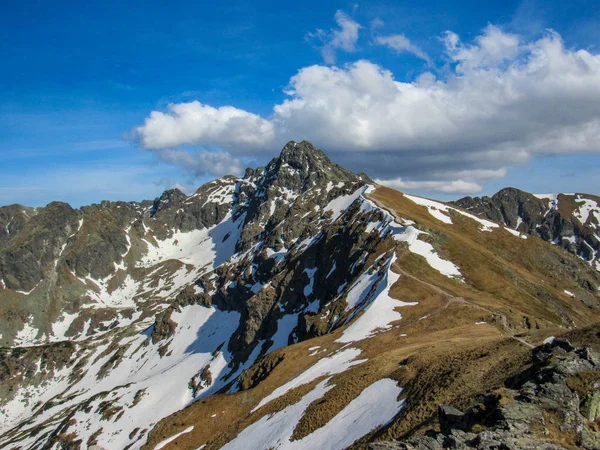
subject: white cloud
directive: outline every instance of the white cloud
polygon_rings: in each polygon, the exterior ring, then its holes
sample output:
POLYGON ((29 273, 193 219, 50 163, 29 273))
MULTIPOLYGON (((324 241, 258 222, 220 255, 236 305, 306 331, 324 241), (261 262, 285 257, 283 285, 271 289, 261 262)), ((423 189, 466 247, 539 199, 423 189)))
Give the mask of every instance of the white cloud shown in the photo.
POLYGON ((560 36, 551 31, 538 40, 527 42, 490 24, 471 44, 464 44, 456 34, 447 32, 442 40, 451 71, 442 78, 425 71, 413 82, 397 81, 392 72, 364 59, 342 67, 318 65, 302 68, 290 80, 286 99, 273 107, 273 115, 267 119, 233 108, 243 127, 229 118, 231 114, 211 113, 217 109, 195 103, 197 110, 210 110, 211 114, 179 113, 180 108, 189 108, 190 104, 172 105, 168 114, 153 112, 144 125, 136 130, 142 144, 149 148, 181 144, 218 145, 234 154, 255 154, 259 151, 274 152, 290 139, 298 140, 307 139, 329 152, 341 164, 383 180, 401 179, 400 183, 439 183, 428 185, 433 189, 444 191, 478 190, 486 181, 504 176, 507 167, 524 163, 539 155, 600 152, 600 55, 584 50, 566 48, 560 36))
POLYGON ((499 28, 490 24, 484 29, 482 34, 475 38, 475 44, 466 46, 462 44, 458 35, 450 31, 446 32, 443 40, 448 53, 454 61, 459 63, 456 70, 461 73, 478 69, 492 68, 505 61, 514 59, 519 53, 526 51, 526 48, 521 47, 518 36, 504 32, 499 28))
POLYGON ((406 52, 411 53, 430 64, 431 61, 428 55, 417 46, 412 43, 407 37, 402 34, 395 34, 397 35, 383 36, 376 36, 375 42, 380 45, 387 46, 393 49, 399 53, 406 52))
POLYGON ((479 184, 462 180, 457 180, 448 182, 444 181, 403 181, 401 177, 393 180, 375 180, 377 183, 400 190, 419 190, 434 191, 455 194, 471 194, 480 192, 483 188, 479 184))
POLYGON ((352 52, 356 51, 356 46, 359 36, 359 31, 362 27, 348 16, 345 12, 338 10, 335 14, 335 20, 339 27, 338 29, 333 29, 328 32, 320 29, 313 33, 308 33, 307 38, 316 38, 322 42, 321 53, 324 59, 327 64, 334 64, 336 59, 336 51, 341 49, 347 52, 352 52))
POLYGON ((173 164, 182 168, 193 177, 198 177, 212 175, 217 176, 230 175, 238 175, 242 174, 245 168, 241 160, 226 152, 208 152, 204 151, 193 154, 186 151, 175 149, 164 149, 156 152, 157 156, 162 160, 173 164))
POLYGON ((138 139, 143 147, 149 149, 158 149, 189 144, 201 143, 207 146, 232 147, 239 147, 250 148, 259 146, 264 142, 273 138, 274 130, 272 123, 256 115, 231 106, 217 108, 195 101, 187 103, 170 104, 166 113, 153 111, 143 125, 133 130, 134 137, 138 139))

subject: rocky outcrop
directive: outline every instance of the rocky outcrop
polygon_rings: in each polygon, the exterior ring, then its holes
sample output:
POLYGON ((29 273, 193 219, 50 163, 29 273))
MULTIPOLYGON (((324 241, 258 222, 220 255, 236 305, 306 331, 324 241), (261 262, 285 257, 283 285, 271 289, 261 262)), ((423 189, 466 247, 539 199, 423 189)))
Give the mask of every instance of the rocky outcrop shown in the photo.
POLYGON ((535 195, 513 188, 506 188, 489 197, 465 197, 452 203, 484 218, 498 222, 522 232, 538 236, 545 240, 560 246, 572 253, 592 263, 600 271, 600 198, 589 194, 573 194, 535 195))
POLYGON ((59 202, 52 202, 24 224, 22 229, 18 232, 0 252, 0 278, 4 286, 12 290, 31 291, 44 277, 44 268, 58 257, 69 236, 77 229, 80 213, 72 208, 68 204, 59 202))
POLYGON ((200 391, 210 386, 213 381, 212 374, 210 370, 210 365, 206 365, 192 378, 188 384, 189 389, 192 391, 192 396, 196 397, 200 391))
POLYGON ((454 449, 541 449, 554 450, 576 448, 595 450, 600 449, 600 425, 599 419, 600 397, 600 354, 590 348, 575 348, 565 339, 556 339, 534 349, 530 368, 507 380, 504 387, 475 398, 475 405, 464 413, 451 406, 440 405, 438 412, 439 431, 431 429, 400 442, 380 442, 369 445, 372 450, 396 449, 409 450, 428 450, 441 448, 454 449))
MULTIPOLYGON (((233 310, 241 313, 240 324, 229 343, 229 350, 243 362, 259 342, 268 341, 277 330, 277 322, 283 315, 301 311, 317 298, 324 303, 337 296, 339 286, 350 281, 356 274, 343 269, 354 265, 357 270, 361 268, 356 262, 375 249, 381 239, 379 235, 370 241, 368 235, 363 235, 366 224, 359 219, 362 215, 358 204, 346 214, 349 226, 333 225, 325 208, 332 200, 355 192, 370 180, 364 176, 353 174, 330 161, 324 153, 307 142, 291 142, 264 168, 247 170, 244 178, 225 177, 204 185, 178 208, 189 211, 192 204, 204 204, 203 211, 215 209, 217 219, 224 214, 220 209, 231 211, 234 220, 242 221, 234 250, 243 257, 222 265, 213 273, 200 278, 196 283, 202 293, 188 289, 176 298, 177 305, 194 303, 217 307, 221 310, 233 310), (303 289, 312 282, 307 273, 313 273, 312 289, 309 293, 303 289), (325 260, 327 267, 315 267, 325 260), (335 263, 341 270, 333 271, 335 263), (281 257, 270 257, 277 252, 281 257), (331 271, 331 278, 325 279, 331 271)), ((310 318, 317 316, 318 309, 300 318, 301 326, 297 328, 295 340, 304 339, 320 334, 332 326, 327 319, 319 328, 310 318)), ((156 213, 155 218, 161 220, 172 208, 156 213)), ((211 223, 196 223, 201 228, 211 223)))
POLYGON ((240 186, 239 203, 244 206, 243 210, 246 214, 244 226, 238 245, 238 251, 245 251, 263 237, 266 245, 275 249, 286 247, 294 240, 316 234, 318 227, 314 220, 322 214, 319 209, 335 198, 353 192, 370 180, 364 176, 354 174, 331 162, 325 154, 308 142, 304 141, 300 143, 291 142, 286 145, 279 156, 273 159, 264 169, 260 168, 255 171, 247 172, 247 177, 240 186), (272 233, 276 226, 279 232, 272 233))
POLYGON ((186 232, 199 229, 209 228, 221 222, 231 211, 233 203, 232 195, 239 180, 233 176, 226 176, 202 185, 196 192, 188 197, 179 190, 175 189, 166 191, 158 198, 154 202, 152 209, 149 213, 151 220, 147 225, 151 226, 156 237, 162 239, 174 231, 181 231, 186 232))
POLYGON ((180 206, 187 197, 182 191, 177 188, 164 191, 161 196, 155 199, 153 203, 152 208, 149 213, 150 217, 154 217, 158 212, 169 209, 174 207, 177 208, 180 206))
POLYGON ((171 316, 173 309, 169 308, 156 316, 154 324, 152 327, 152 331, 150 335, 152 343, 155 344, 159 342, 167 339, 173 336, 177 325, 171 318, 171 316))
POLYGON ((258 385, 262 381, 267 378, 272 371, 283 361, 284 355, 280 353, 271 353, 264 357, 250 368, 242 372, 240 376, 238 385, 241 390, 248 390, 258 385))
POLYGON ((127 229, 135 219, 141 216, 142 212, 140 205, 132 202, 111 202, 105 201, 99 204, 83 207, 80 228, 64 251, 64 260, 68 269, 79 277, 84 278, 89 276, 95 279, 103 279, 116 272, 115 264, 120 264, 129 250, 130 245, 127 229))
POLYGON ((513 188, 507 188, 500 191, 491 197, 465 197, 453 203, 473 213, 499 223, 502 223, 510 227, 526 233, 535 232, 542 221, 548 209, 547 201, 540 199, 529 193, 513 188))
POLYGON ((10 240, 22 230, 30 219, 37 214, 36 208, 26 207, 16 204, 0 207, 0 249, 6 245, 10 240))

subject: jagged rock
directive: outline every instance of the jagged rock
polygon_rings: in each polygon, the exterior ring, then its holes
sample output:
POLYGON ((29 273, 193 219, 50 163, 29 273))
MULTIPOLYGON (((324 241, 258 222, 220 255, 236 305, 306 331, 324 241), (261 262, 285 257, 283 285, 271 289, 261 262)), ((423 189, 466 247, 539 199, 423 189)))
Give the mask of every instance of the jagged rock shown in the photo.
POLYGON ((172 336, 176 328, 177 324, 171 318, 172 309, 168 309, 163 312, 157 315, 154 324, 152 328, 151 338, 153 345, 159 342, 167 339, 172 336))
POLYGON ((16 204, 0 207, 0 249, 5 246, 8 242, 22 230, 30 219, 37 214, 37 209, 16 204))
POLYGON ((534 349, 532 355, 532 367, 506 380, 505 389, 484 395, 474 407, 464 413, 450 406, 439 406, 438 419, 441 431, 429 430, 399 442, 385 442, 369 444, 372 450, 396 449, 411 450, 427 450, 440 448, 455 449, 541 449, 556 450, 569 448, 573 446, 590 450, 600 448, 596 426, 599 391, 595 380, 600 380, 599 367, 593 367, 588 360, 589 356, 596 358, 599 353, 589 348, 575 348, 565 339, 556 339, 551 343, 545 344, 534 349), (574 435, 575 440, 569 443, 574 435))
POLYGON ((239 180, 232 176, 226 176, 217 180, 204 184, 192 195, 188 197, 177 189, 166 191, 160 197, 155 200, 150 216, 153 220, 150 224, 157 237, 164 238, 168 236, 174 231, 181 231, 186 232, 194 230, 208 228, 222 221, 231 210, 232 206, 229 195, 234 191, 239 180))
POLYGON ((192 396, 196 397, 201 390, 211 385, 213 381, 212 374, 210 370, 210 365, 205 365, 195 376, 191 378, 190 383, 189 381, 188 386, 192 391, 192 396))
POLYGON ((242 390, 248 390, 254 387, 269 376, 269 375, 284 359, 284 354, 275 354, 271 353, 264 357, 250 368, 244 371, 239 378, 239 388, 242 390))
MULTIPOLYGON (((331 162, 324 153, 305 141, 299 143, 293 142, 286 144, 279 157, 273 159, 263 171, 257 170, 241 187, 240 192, 247 194, 248 201, 246 218, 237 251, 243 251, 249 248, 263 232, 269 233, 285 217, 304 216, 314 210, 318 206, 323 206, 336 196, 345 193, 350 193, 369 181, 354 174, 331 162), (297 198, 311 189, 315 194, 305 197, 297 198)), ((286 221, 280 232, 266 241, 269 246, 283 245, 298 238, 303 234, 310 234, 313 229, 309 215, 308 220, 298 221, 286 221)))
POLYGON ((69 270, 81 278, 91 277, 97 280, 101 280, 116 272, 115 264, 120 264, 130 247, 127 228, 135 218, 139 217, 141 213, 138 204, 123 202, 105 202, 81 208, 83 213, 80 232, 73 237, 71 245, 67 246, 64 251, 64 257, 65 263, 69 270))
POLYGON ((590 422, 594 422, 600 418, 600 384, 598 384, 594 387, 599 390, 594 392, 588 393, 582 401, 581 412, 584 417, 590 422))
POLYGON ((174 188, 176 189, 167 190, 162 193, 162 195, 154 200, 150 214, 149 212, 150 217, 154 217, 160 211, 175 207, 179 207, 187 197, 180 189, 174 188))
POLYGON ((439 408, 438 414, 440 426, 443 432, 446 432, 452 429, 468 430, 470 428, 470 424, 466 417, 464 413, 457 409, 451 406, 445 405, 440 405, 439 408))
POLYGON ((76 229, 79 216, 78 212, 65 203, 57 202, 52 202, 31 218, 0 252, 0 278, 5 286, 13 290, 31 291, 44 277, 44 267, 54 261, 59 255, 62 247, 67 240, 72 231, 76 229))

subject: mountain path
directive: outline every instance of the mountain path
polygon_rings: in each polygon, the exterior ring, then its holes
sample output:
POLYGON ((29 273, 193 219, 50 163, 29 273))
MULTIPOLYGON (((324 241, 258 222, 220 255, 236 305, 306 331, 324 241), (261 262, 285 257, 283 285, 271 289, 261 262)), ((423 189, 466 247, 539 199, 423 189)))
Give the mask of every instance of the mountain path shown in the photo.
MULTIPOLYGON (((515 336, 516 331, 509 323, 505 315, 475 303, 461 296, 455 296, 447 291, 429 282, 419 278, 405 271, 396 263, 394 266, 397 272, 426 286, 435 292, 445 297, 447 301, 444 305, 428 315, 426 318, 439 314, 448 308, 451 304, 458 303, 466 304, 485 311, 493 315, 501 317, 502 326, 509 335, 512 338, 533 349, 535 346, 524 339, 520 337, 515 336)), ((402 220, 394 210, 385 206, 379 201, 367 195, 367 198, 375 203, 379 207, 393 216, 400 225, 402 220)), ((404 324, 414 323, 415 321, 422 320, 422 318, 408 322, 404 324)))

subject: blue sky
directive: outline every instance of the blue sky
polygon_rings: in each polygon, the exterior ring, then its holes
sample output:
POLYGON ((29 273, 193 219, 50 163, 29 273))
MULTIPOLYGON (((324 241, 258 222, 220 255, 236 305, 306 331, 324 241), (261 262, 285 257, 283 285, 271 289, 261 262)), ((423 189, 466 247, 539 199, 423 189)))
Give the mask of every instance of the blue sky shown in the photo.
POLYGON ((189 191, 221 174, 267 163, 288 139, 307 139, 328 152, 335 161, 403 190, 442 199, 488 194, 508 185, 536 192, 600 192, 600 58, 600 3, 594 1, 494 2, 376 2, 363 3, 331 2, 230 2, 225 6, 212 2, 40 2, 4 2, 0 24, 0 204, 22 203, 39 207, 54 199, 78 206, 108 199, 138 200, 157 197, 163 189, 180 185, 189 191))

